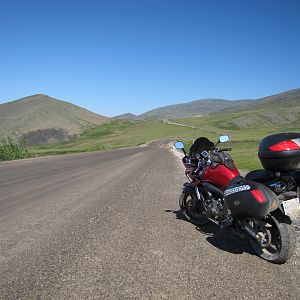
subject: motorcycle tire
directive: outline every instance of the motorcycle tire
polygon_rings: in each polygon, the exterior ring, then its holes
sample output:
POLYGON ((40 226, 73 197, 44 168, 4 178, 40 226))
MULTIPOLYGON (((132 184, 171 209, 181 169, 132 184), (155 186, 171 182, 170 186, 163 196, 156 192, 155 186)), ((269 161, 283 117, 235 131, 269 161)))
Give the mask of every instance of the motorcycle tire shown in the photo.
POLYGON ((258 231, 265 231, 265 233, 269 235, 269 245, 262 246, 258 241, 253 238, 250 238, 250 242, 253 248, 257 255, 266 260, 273 263, 279 264, 283 264, 290 258, 293 253, 296 243, 296 237, 295 230, 290 218, 288 216, 281 214, 275 215, 269 215, 267 221, 269 225, 262 228, 257 228, 255 225, 255 220, 251 225, 258 231))
POLYGON ((183 214, 187 220, 196 225, 204 225, 210 222, 208 218, 207 218, 203 207, 196 197, 195 196, 195 195, 188 194, 183 192, 180 196, 179 199, 179 204, 183 214))

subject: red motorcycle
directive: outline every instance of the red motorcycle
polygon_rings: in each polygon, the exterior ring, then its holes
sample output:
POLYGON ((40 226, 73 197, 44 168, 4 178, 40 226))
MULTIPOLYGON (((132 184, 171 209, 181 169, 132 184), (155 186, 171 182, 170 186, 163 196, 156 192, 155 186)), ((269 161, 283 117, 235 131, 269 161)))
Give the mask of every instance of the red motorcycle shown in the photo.
POLYGON ((175 147, 182 150, 184 154, 182 161, 185 167, 185 173, 190 182, 184 183, 182 193, 179 200, 180 207, 185 217, 190 221, 198 225, 203 225, 211 221, 222 227, 230 226, 233 232, 248 238, 254 250, 259 256, 268 261, 280 264, 286 262, 291 256, 294 250, 296 242, 295 230, 290 215, 299 213, 300 157, 300 134, 279 134, 265 138, 260 145, 259 157, 266 170, 258 170, 250 172, 245 178, 241 176, 228 152, 232 148, 219 148, 219 144, 229 141, 229 136, 225 135, 220 137, 218 143, 214 144, 205 138, 198 138, 191 147, 189 154, 185 152, 184 143, 179 141, 175 142, 175 147))

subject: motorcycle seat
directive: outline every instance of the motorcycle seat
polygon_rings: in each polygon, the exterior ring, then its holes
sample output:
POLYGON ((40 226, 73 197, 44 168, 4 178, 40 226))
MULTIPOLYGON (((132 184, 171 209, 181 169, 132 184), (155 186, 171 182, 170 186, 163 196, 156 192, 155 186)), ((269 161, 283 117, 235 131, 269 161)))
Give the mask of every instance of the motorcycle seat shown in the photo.
POLYGON ((248 180, 252 180, 257 182, 261 182, 262 183, 272 181, 275 177, 275 176, 272 172, 264 170, 265 169, 260 169, 258 170, 254 170, 245 175, 245 179, 248 180))
POLYGON ((241 182, 245 181, 245 178, 242 176, 236 176, 236 177, 232 179, 229 183, 229 185, 238 184, 241 182))

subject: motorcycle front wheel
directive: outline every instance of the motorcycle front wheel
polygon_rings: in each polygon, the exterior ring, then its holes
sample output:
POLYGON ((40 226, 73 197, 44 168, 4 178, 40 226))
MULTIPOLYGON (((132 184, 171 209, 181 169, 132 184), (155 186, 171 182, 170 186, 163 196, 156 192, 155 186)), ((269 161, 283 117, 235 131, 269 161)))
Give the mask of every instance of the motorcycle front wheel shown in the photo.
POLYGON ((290 218, 288 216, 281 214, 275 215, 269 215, 265 222, 257 221, 251 221, 250 224, 255 230, 261 238, 262 242, 259 242, 253 238, 250 238, 250 242, 253 248, 257 255, 266 260, 273 263, 279 264, 283 264, 290 258, 293 253, 295 247, 296 241, 296 237, 294 228, 290 218))
POLYGON ((199 200, 193 195, 187 194, 183 192, 180 196, 179 200, 179 204, 182 211, 185 217, 192 223, 198 225, 204 225, 208 223, 209 223, 209 219, 206 216, 203 206, 199 200))

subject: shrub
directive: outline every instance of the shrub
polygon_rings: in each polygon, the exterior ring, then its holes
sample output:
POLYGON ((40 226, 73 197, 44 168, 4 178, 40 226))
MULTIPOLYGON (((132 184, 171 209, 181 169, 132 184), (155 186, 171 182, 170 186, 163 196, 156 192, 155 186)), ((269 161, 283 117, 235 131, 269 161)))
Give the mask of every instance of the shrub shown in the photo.
POLYGON ((19 159, 29 158, 33 156, 30 150, 28 149, 26 141, 23 138, 20 142, 15 141, 10 137, 5 137, 0 139, 0 161, 14 160, 19 159))
POLYGON ((100 150, 104 150, 107 149, 106 145, 99 142, 94 141, 90 141, 89 145, 87 146, 86 151, 91 152, 100 150))

